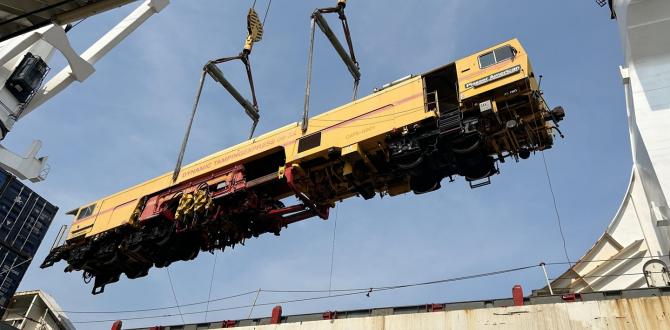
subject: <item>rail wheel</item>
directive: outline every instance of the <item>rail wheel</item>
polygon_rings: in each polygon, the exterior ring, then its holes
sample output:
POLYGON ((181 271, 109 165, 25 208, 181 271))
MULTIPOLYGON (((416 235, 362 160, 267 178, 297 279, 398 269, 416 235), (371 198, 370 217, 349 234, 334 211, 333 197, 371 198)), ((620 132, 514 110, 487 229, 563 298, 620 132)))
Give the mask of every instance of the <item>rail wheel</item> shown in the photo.
POLYGON ((425 173, 423 174, 410 177, 410 189, 416 194, 421 194, 433 191, 439 189, 441 186, 440 182, 442 178, 436 175, 432 174, 425 173))

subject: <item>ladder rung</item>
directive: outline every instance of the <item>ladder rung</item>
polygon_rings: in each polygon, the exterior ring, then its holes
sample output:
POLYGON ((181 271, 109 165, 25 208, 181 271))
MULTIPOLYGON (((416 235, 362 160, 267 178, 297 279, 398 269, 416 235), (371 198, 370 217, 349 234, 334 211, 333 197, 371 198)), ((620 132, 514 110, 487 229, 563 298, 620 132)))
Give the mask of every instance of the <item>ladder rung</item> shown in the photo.
POLYGON ((476 181, 472 181, 468 180, 471 188, 472 189, 478 188, 484 186, 491 184, 491 181, 490 176, 485 179, 482 179, 481 181, 474 183, 472 183, 476 181))
POLYGON ((459 108, 454 108, 449 111, 442 112, 438 120, 438 126, 441 134, 449 134, 455 132, 461 131, 462 129, 461 118, 461 114, 459 108))

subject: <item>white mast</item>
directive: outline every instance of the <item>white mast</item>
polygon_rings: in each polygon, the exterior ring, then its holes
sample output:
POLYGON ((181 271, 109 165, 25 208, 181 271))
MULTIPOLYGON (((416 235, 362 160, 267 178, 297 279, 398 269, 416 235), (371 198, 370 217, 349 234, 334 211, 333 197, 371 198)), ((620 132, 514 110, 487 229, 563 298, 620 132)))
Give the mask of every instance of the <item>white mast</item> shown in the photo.
MULTIPOLYGON (((146 21, 151 16, 159 12, 169 4, 169 0, 145 0, 140 6, 126 17, 80 55, 72 48, 64 29, 61 25, 53 24, 8 40, 0 43, 0 124, 2 124, 2 139, 10 131, 16 121, 22 118, 67 88, 75 81, 83 82, 95 71, 94 64, 146 21), (16 70, 24 56, 29 52, 48 62, 54 50, 58 50, 67 60, 68 66, 62 70, 32 94, 28 100, 23 102, 6 87, 5 83, 16 70)), ((41 146, 41 141, 34 141, 31 148, 25 156, 18 155, 6 149, 0 145, 0 166, 20 178, 36 182, 44 180, 47 173, 46 157, 37 158, 37 154, 41 146)), ((105 8, 101 7, 99 11, 92 9, 84 13, 82 18, 96 14, 105 8)), ((130 1, 111 1, 108 6, 126 3, 130 1)))
POLYGON ((633 165, 630 183, 619 210, 603 235, 587 253, 568 271, 552 283, 552 287, 562 289, 558 292, 584 292, 670 285, 668 270, 670 249, 670 210, 667 205, 670 198, 670 40, 670 0, 613 0, 613 7, 619 25, 625 56, 625 63, 620 69, 626 98, 633 165))

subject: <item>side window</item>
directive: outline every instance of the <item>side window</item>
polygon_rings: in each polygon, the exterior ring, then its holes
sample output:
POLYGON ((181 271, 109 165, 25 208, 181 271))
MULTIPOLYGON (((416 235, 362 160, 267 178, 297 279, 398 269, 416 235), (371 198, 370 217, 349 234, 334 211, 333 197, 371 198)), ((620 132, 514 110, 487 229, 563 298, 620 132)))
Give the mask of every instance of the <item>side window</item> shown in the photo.
POLYGON ((77 217, 77 220, 87 217, 93 214, 93 212, 95 208, 95 204, 93 204, 84 208, 80 209, 79 213, 77 217))
POLYGON ((514 49, 510 46, 506 46, 499 48, 494 51, 496 59, 496 63, 508 59, 512 58, 514 55, 514 49))
POLYGON ((492 65, 514 57, 516 55, 516 51, 513 47, 509 46, 503 46, 493 51, 479 56, 479 60, 480 68, 482 69, 492 65))
POLYGON ((482 55, 479 58, 480 68, 484 68, 492 65, 496 63, 495 59, 494 52, 489 52, 489 53, 482 55))

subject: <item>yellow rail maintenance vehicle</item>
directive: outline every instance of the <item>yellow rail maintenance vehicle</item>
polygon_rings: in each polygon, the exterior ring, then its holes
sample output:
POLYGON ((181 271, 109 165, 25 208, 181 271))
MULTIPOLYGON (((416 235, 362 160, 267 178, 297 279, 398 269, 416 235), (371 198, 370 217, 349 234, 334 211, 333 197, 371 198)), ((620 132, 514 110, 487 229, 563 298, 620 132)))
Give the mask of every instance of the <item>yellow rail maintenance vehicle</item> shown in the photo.
POLYGON ((438 189, 443 178, 461 176, 474 188, 490 183, 490 177, 499 173, 497 164, 509 159, 526 159, 534 152, 550 148, 553 143, 553 131, 565 115, 561 106, 550 110, 543 98, 527 54, 518 40, 513 39, 423 74, 409 77, 386 85, 363 98, 310 118, 304 132, 299 122, 291 124, 216 153, 183 167, 174 182, 170 172, 67 213, 75 217, 65 244, 52 250, 42 265, 48 267, 61 260, 68 261, 67 271, 82 271, 86 281, 95 278, 93 294, 102 292, 106 284, 117 281, 123 272, 130 279, 147 275, 150 268, 167 266, 175 261, 193 259, 202 251, 210 251, 236 245, 264 233, 278 234, 288 224, 316 216, 327 220, 329 210, 338 202, 353 196, 369 199, 377 194, 394 196, 412 191, 418 195, 438 189), (288 206, 282 203, 293 195, 298 204, 288 206))

